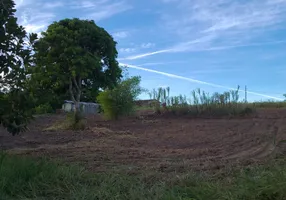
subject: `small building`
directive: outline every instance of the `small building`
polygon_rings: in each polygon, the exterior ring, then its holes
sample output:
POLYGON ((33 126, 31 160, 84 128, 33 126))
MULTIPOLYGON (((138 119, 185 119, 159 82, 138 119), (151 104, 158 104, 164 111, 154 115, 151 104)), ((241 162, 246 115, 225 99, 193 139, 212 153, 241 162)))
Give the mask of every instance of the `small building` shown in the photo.
MULTIPOLYGON (((100 105, 96 103, 88 102, 79 102, 79 105, 81 110, 83 114, 95 114, 99 113, 100 107, 100 105)), ((73 101, 65 100, 63 105, 62 106, 62 110, 66 112, 73 112, 75 108, 74 102, 73 101)))

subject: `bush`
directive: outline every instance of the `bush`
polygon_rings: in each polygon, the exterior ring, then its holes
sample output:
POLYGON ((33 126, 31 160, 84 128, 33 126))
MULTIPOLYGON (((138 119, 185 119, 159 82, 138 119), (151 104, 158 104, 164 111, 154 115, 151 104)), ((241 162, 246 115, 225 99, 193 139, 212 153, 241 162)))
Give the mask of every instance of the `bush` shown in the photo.
POLYGON ((106 90, 100 93, 97 99, 99 103, 102 107, 104 114, 107 119, 116 119, 121 116, 127 116, 132 114, 135 110, 135 104, 134 102, 138 96, 143 90, 140 86, 140 77, 133 77, 122 81, 115 88, 110 90, 106 90))
POLYGON ((49 103, 45 103, 47 104, 42 104, 36 107, 35 110, 35 114, 41 114, 52 113, 53 111, 53 109, 49 103))

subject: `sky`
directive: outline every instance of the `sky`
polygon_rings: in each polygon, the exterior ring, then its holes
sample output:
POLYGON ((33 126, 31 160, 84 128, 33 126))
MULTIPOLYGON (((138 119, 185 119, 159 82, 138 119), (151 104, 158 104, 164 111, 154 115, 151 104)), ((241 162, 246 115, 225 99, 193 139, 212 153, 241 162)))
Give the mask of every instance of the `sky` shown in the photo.
MULTIPOLYGON (((247 86, 249 101, 273 100, 284 100, 283 95, 286 91, 286 0, 141 0, 52 0, 15 0, 17 12, 18 22, 25 27, 27 32, 39 33, 46 30, 47 26, 53 22, 66 18, 93 19, 97 25, 106 29, 114 38, 117 42, 118 60, 120 64, 128 67, 129 76, 140 75, 142 80, 141 85, 148 90, 160 87, 171 87, 171 95, 177 95, 181 94, 190 96, 192 90, 199 88, 209 93, 226 91, 236 89, 239 84, 242 90, 241 98, 244 98, 243 89, 247 86)), ((140 98, 149 98, 144 93, 140 98)))

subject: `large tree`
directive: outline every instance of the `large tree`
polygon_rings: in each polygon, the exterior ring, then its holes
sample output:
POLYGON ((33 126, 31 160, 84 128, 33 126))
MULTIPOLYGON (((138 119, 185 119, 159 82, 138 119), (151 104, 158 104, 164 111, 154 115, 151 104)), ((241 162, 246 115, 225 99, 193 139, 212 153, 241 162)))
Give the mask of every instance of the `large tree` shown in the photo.
POLYGON ((55 22, 48 27, 47 31, 43 32, 41 38, 35 43, 35 52, 36 66, 33 72, 33 76, 37 77, 41 77, 43 84, 45 81, 49 84, 50 88, 64 88, 69 94, 71 99, 74 103, 76 113, 79 109, 79 103, 82 97, 90 96, 91 93, 96 94, 100 88, 107 88, 115 86, 121 77, 121 70, 116 59, 117 57, 116 43, 110 34, 102 28, 98 27, 92 20, 82 20, 74 18, 76 19, 65 19, 58 22, 55 22))
POLYGON ((31 102, 29 98, 29 95, 25 89, 26 85, 26 73, 28 68, 32 61, 30 45, 37 37, 33 34, 28 38, 23 27, 17 24, 17 19, 14 15, 16 10, 14 9, 15 3, 11 0, 0 0, 0 124, 8 129, 8 131, 16 134, 26 129, 26 125, 31 117, 30 107, 31 102))

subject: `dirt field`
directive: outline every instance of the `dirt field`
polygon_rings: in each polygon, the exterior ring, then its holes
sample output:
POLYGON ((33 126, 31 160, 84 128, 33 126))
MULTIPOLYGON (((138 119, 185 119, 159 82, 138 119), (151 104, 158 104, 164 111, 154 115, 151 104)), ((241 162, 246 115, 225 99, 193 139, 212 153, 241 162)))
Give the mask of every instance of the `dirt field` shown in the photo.
POLYGON ((18 136, 12 136, 0 128, 0 148, 13 153, 29 155, 40 157, 45 156, 62 160, 66 162, 80 163, 92 171, 121 170, 131 172, 139 172, 143 170, 150 170, 164 172, 181 172, 199 169, 217 169, 229 163, 235 164, 240 163, 259 162, 279 153, 285 153, 285 144, 279 141, 286 139, 286 109, 268 109, 259 111, 255 116, 247 118, 225 119, 192 119, 185 117, 144 115, 115 121, 105 121, 98 116, 88 119, 88 130, 75 132, 71 131, 49 132, 43 130, 64 117, 63 115, 54 115, 38 117, 30 126, 30 131, 18 136))

